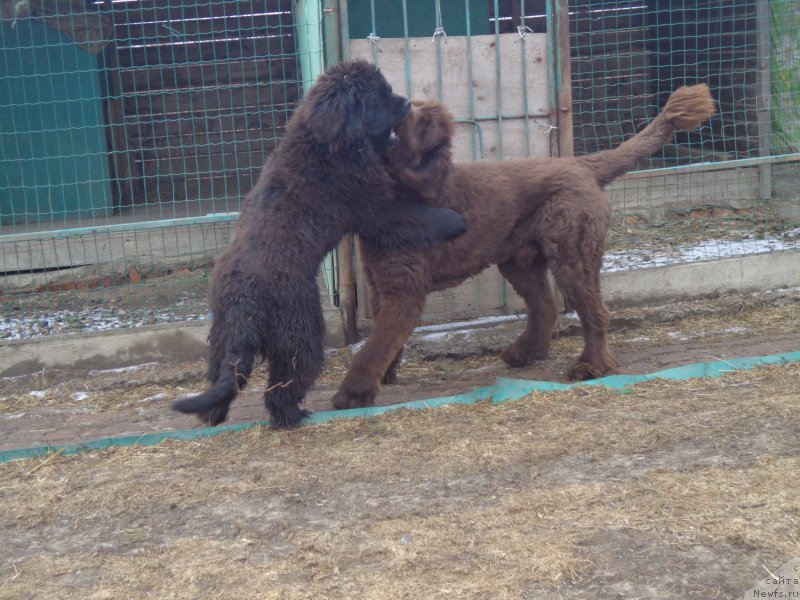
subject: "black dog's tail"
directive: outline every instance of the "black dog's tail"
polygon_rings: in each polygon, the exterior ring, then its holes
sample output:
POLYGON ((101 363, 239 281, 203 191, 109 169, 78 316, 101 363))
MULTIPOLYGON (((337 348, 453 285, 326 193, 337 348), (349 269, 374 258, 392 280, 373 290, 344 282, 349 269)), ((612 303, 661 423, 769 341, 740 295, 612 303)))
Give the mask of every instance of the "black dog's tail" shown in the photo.
POLYGON ((211 372, 216 374, 212 388, 201 394, 175 402, 171 407, 177 411, 189 414, 195 414, 205 423, 214 426, 225 420, 231 403, 246 384, 251 373, 255 357, 251 353, 243 352, 234 352, 229 349, 218 365, 212 365, 211 372))
POLYGON ((647 157, 658 150, 671 139, 676 131, 693 129, 698 127, 715 112, 714 102, 706 84, 680 87, 671 94, 659 115, 642 131, 616 148, 579 158, 593 169, 600 185, 604 186, 633 168, 639 160, 647 157))

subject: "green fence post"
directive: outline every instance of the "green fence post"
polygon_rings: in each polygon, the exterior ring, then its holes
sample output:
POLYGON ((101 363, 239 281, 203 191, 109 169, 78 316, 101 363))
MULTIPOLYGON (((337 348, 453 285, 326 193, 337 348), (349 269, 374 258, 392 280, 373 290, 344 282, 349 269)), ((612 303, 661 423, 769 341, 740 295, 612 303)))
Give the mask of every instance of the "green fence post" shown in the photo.
POLYGON ((313 84, 321 73, 323 69, 322 9, 321 0, 296 0, 296 21, 298 40, 298 50, 304 93, 313 84))
MULTIPOLYGON (((323 36, 322 4, 321 0, 297 0, 295 7, 295 14, 297 33, 297 46, 300 64, 303 89, 304 93, 311 87, 324 69, 323 36)), ((336 258, 335 254, 330 254, 323 260, 323 272, 328 290, 329 300, 333 306, 335 300, 335 278, 336 258)))

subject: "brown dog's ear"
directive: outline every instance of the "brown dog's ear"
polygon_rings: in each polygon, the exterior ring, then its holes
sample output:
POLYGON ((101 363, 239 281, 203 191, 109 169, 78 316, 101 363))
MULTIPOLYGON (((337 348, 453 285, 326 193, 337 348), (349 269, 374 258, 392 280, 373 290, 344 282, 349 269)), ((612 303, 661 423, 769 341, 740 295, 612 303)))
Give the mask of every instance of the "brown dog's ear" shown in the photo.
POLYGON ((450 175, 452 164, 451 142, 453 129, 453 118, 445 107, 434 101, 413 101, 411 121, 402 122, 400 130, 400 142, 392 154, 392 171, 396 179, 428 200, 432 200, 439 196, 450 175))

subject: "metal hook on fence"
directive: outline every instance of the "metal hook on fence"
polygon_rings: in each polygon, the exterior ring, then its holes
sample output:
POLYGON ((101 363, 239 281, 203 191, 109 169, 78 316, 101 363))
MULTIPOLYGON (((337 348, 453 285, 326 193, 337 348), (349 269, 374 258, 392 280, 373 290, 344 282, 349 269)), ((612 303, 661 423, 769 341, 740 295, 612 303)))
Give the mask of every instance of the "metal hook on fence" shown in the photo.
POLYGON ((485 159, 484 144, 483 135, 481 126, 477 121, 473 120, 466 120, 461 122, 471 123, 477 131, 478 137, 480 157, 485 159))
POLYGON ((370 45, 375 47, 379 52, 383 52, 379 45, 378 43, 381 39, 380 37, 371 32, 367 37, 370 43, 370 45))

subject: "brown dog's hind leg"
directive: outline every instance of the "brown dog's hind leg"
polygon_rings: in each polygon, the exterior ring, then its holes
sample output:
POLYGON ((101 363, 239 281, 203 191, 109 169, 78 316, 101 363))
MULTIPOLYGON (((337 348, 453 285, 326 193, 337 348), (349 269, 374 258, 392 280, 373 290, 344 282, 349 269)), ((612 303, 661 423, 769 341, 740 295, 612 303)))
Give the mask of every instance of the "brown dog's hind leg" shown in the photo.
POLYGON ((424 294, 420 297, 411 297, 407 296, 395 298, 382 297, 380 309, 372 331, 363 348, 356 354, 345 378, 332 400, 334 408, 339 409, 355 408, 372 405, 380 387, 380 381, 387 373, 391 365, 402 349, 405 342, 417 324, 422 314, 424 305, 424 294))
POLYGON ((599 283, 599 265, 590 266, 583 262, 578 265, 553 264, 551 268, 558 284, 566 299, 578 314, 582 325, 584 341, 584 348, 578 360, 572 365, 567 374, 571 380, 583 380, 596 378, 617 372, 619 364, 607 342, 607 336, 610 320, 610 314, 602 300, 599 283))
POLYGON ((539 235, 540 247, 567 303, 577 312, 582 325, 584 341, 584 349, 575 364, 568 371, 569 378, 575 380, 592 379, 617 372, 619 364, 607 342, 610 314, 603 302, 600 287, 600 271, 602 264, 605 240, 610 222, 610 206, 601 191, 586 188, 579 194, 561 195, 540 212, 539 235))
POLYGON ((570 270, 557 267, 553 269, 556 280, 568 302, 572 305, 580 318, 583 331, 583 352, 566 374, 571 380, 593 379, 618 372, 619 363, 609 347, 606 338, 611 317, 600 295, 599 273, 584 273, 582 278, 564 274, 570 270))
POLYGON ((498 265, 501 274, 509 281, 513 288, 525 301, 528 313, 526 329, 515 341, 500 353, 502 360, 512 367, 522 367, 533 361, 543 359, 548 355, 552 333, 557 317, 557 309, 553 293, 547 277, 547 267, 542 257, 535 256, 535 249, 528 255, 519 257, 498 265))

